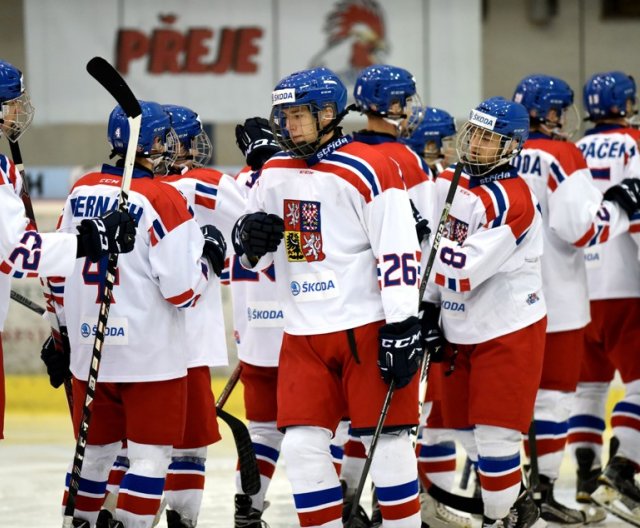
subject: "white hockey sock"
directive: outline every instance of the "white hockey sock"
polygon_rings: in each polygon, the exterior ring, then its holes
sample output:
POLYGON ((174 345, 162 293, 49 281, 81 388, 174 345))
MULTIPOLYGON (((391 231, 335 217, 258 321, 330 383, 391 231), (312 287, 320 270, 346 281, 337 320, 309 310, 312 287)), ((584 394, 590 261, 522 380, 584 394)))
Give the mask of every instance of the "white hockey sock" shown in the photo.
MULTIPOLYGON (((553 480, 558 478, 567 437, 568 421, 572 403, 574 399, 574 393, 551 390, 539 389, 536 398, 534 413, 537 459, 539 473, 553 480)), ((524 440, 527 453, 529 451, 529 442, 526 436, 524 440)))
POLYGON ((481 425, 476 425, 474 433, 478 449, 479 458, 478 462, 484 508, 484 514, 493 519, 502 519, 508 515, 511 507, 515 502, 519 494, 522 480, 520 458, 521 432, 500 427, 481 425))
POLYGON ((205 482, 205 466, 207 454, 207 446, 190 449, 174 449, 172 455, 166 478, 164 489, 168 508, 177 511, 183 519, 187 519, 195 525, 199 514, 205 482))
MULTIPOLYGON (((100 445, 86 445, 80 481, 75 503, 75 510, 74 517, 87 520, 93 525, 96 520, 104 499, 109 472, 118 451, 121 446, 120 442, 110 444, 100 445)), ((70 464, 66 478, 63 502, 63 512, 67 502, 71 468, 70 464)))
POLYGON ((609 387, 609 383, 579 383, 575 394, 569 421, 567 445, 574 457, 576 449, 584 447, 592 449, 595 454, 593 468, 601 467, 602 443, 602 436, 605 429, 605 406, 609 387))
POLYGON ((160 505, 166 474, 171 458, 172 446, 167 446, 140 444, 128 440, 128 453, 131 466, 122 479, 119 493, 115 518, 121 521, 128 528, 150 528, 160 505))
POLYGON ((625 395, 623 399, 614 406, 611 421, 613 430, 613 434, 620 442, 617 455, 627 458, 640 465, 640 380, 625 384, 625 395))
POLYGON ((281 447, 285 463, 286 472, 292 488, 296 510, 301 526, 309 527, 342 528, 342 508, 343 502, 341 486, 333 465, 329 446, 332 432, 323 428, 307 426, 295 426, 287 428, 281 447))
MULTIPOLYGON (((371 478, 375 486, 380 509, 383 519, 383 525, 387 528, 419 528, 421 524, 418 494, 419 490, 415 455, 408 432, 403 431, 397 433, 381 434, 371 464, 371 478)), ((360 438, 368 451, 371 444, 372 436, 364 436, 360 438)))

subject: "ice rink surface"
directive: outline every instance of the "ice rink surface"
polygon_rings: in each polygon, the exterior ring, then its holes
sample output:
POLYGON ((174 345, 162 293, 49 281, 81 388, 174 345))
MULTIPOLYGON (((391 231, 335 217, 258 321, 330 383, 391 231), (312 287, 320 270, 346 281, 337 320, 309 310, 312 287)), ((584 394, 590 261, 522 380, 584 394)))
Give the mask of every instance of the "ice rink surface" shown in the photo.
MULTIPOLYGON (((23 415, 9 414, 6 419, 5 434, 6 439, 0 443, 0 528, 18 527, 33 528, 59 528, 61 524, 60 505, 66 468, 73 456, 74 446, 69 418, 62 415, 23 415)), ((228 528, 233 526, 233 497, 235 493, 235 450, 232 437, 226 426, 222 424, 223 441, 209 448, 203 504, 198 527, 203 528, 223 527, 228 528)), ((271 528, 292 528, 298 526, 291 496, 291 489, 280 463, 266 497, 271 504, 264 516, 271 528)), ((573 504, 574 469, 570 461, 565 457, 560 478, 556 486, 556 497, 567 504, 573 504)), ((619 528, 629 525, 609 515, 606 521, 596 526, 619 528)), ((367 510, 370 503, 370 493, 364 493, 363 503, 367 510)), ((167 527, 164 517, 158 526, 167 527)), ((462 457, 458 467, 462 467, 462 457)))

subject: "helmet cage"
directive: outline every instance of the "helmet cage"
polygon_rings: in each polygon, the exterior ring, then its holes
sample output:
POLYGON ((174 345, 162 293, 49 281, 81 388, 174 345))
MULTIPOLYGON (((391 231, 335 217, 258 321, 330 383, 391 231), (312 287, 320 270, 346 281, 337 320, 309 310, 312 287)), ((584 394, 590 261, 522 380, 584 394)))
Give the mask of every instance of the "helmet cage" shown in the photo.
POLYGON ((337 127, 347 111, 337 114, 337 109, 335 103, 327 103, 320 107, 317 104, 311 103, 310 104, 288 105, 276 105, 272 107, 272 111, 270 117, 270 124, 275 140, 281 148, 295 158, 305 159, 313 155, 318 149, 324 136, 330 133, 337 127), (285 110, 298 107, 307 108, 312 116, 312 122, 315 128, 314 139, 302 142, 293 140, 287 126, 287 118, 285 110), (326 119, 326 117, 320 115, 322 111, 332 110, 334 116, 328 124, 321 128, 320 125, 320 119, 326 119))
POLYGON ((473 176, 482 176, 499 166, 507 163, 520 152, 523 142, 521 138, 507 136, 468 121, 463 126, 458 135, 456 149, 459 159, 463 164, 466 172, 473 176))
POLYGON ((23 92, 21 95, 13 99, 4 101, 0 105, 0 137, 3 131, 11 142, 16 142, 29 127, 33 119, 35 109, 31 103, 30 97, 27 92, 23 92))

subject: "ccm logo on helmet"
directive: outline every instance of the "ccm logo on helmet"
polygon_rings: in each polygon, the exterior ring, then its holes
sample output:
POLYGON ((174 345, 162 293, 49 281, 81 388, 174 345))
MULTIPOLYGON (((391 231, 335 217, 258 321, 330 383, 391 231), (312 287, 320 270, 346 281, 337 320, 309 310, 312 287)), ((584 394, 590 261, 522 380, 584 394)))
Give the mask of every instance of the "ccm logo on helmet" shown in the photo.
POLYGON ((496 122, 496 118, 492 116, 476 110, 471 110, 469 121, 472 123, 484 128, 487 128, 493 130, 495 126, 496 122))
POLYGON ((272 104, 273 106, 277 105, 291 102, 295 102, 295 90, 290 88, 291 89, 286 89, 276 90, 272 92, 272 104))

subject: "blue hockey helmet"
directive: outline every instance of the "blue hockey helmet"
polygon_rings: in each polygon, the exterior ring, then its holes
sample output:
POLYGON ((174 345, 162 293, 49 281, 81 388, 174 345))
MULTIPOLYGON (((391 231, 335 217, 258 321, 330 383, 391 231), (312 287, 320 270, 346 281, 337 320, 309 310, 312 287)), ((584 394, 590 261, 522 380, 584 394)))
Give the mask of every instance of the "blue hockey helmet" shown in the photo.
POLYGON ((9 140, 13 142, 17 141, 32 122, 34 112, 34 108, 31 103, 30 98, 24 87, 23 75, 20 70, 8 62, 0 60, 0 133, 5 132, 9 140))
POLYGON ((361 71, 356 80, 353 93, 357 108, 363 113, 369 113, 387 118, 393 118, 402 136, 409 137, 418 126, 422 118, 422 105, 416 89, 415 78, 410 72, 402 68, 394 66, 377 64, 367 67, 361 71), (395 104, 397 109, 393 110, 395 104))
MULTIPOLYGON (((166 168, 174 163, 177 155, 179 141, 171 126, 170 117, 159 103, 139 100, 142 113, 141 127, 137 145, 136 156, 152 159, 155 173, 166 173, 166 168)), ((129 139, 129 125, 126 114, 118 104, 110 114, 108 125, 108 140, 112 147, 112 154, 125 156, 129 139)))
POLYGON ((407 144, 419 154, 423 153, 427 142, 433 141, 439 151, 443 148, 442 139, 456 135, 456 127, 454 117, 444 110, 432 107, 424 107, 422 111, 423 115, 423 119, 410 137, 402 141, 407 144))
POLYGON ((335 73, 328 68, 321 67, 296 72, 284 78, 277 84, 272 93, 272 110, 270 118, 270 124, 276 140, 283 150, 287 151, 294 157, 305 158, 314 154, 321 142, 323 136, 329 133, 336 128, 346 113, 347 93, 345 85, 335 73), (315 139, 293 141, 287 127, 286 109, 306 106, 314 117, 315 129, 315 139))
POLYGON ((485 174, 497 166, 507 163, 518 154, 529 135, 529 115, 527 109, 519 103, 507 100, 502 97, 493 97, 486 100, 471 111, 469 119, 463 126, 458 138, 457 149, 459 157, 465 166, 465 170, 471 175, 478 176, 485 174))
POLYGON ((627 102, 631 100, 631 106, 635 107, 636 85, 634 78, 620 71, 612 71, 594 74, 583 87, 583 103, 589 119, 594 120, 613 117, 629 117, 635 111, 629 112, 627 108, 627 102))
POLYGON ((169 114, 172 127, 176 134, 180 142, 181 148, 176 162, 179 166, 181 161, 188 162, 191 167, 201 167, 207 164, 211 158, 213 148, 210 140, 203 128, 202 123, 197 113, 187 107, 167 104, 163 105, 163 109, 169 114))
POLYGON ((574 93, 570 86, 563 80, 552 76, 540 74, 534 74, 523 78, 517 86, 513 96, 513 101, 520 103, 529 111, 530 115, 543 120, 550 110, 556 110, 560 114, 565 109, 573 104, 574 100, 574 93))

